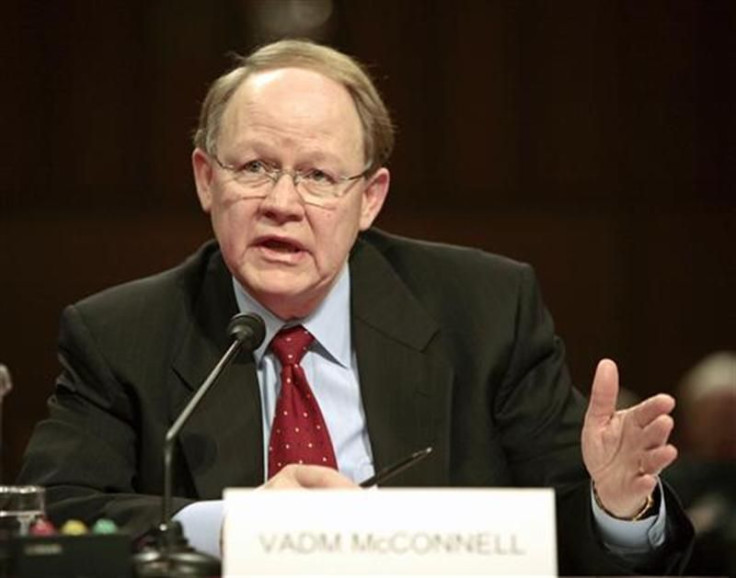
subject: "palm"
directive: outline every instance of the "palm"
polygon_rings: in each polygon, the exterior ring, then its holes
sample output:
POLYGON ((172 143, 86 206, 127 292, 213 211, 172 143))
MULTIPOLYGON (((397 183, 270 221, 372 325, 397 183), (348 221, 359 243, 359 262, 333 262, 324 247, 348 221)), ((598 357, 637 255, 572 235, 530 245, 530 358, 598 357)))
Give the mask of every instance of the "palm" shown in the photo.
POLYGON ((657 474, 676 458, 676 449, 666 442, 673 425, 672 418, 668 415, 674 406, 674 400, 670 396, 661 394, 648 399, 629 409, 615 411, 618 392, 618 372, 615 364, 607 359, 599 364, 594 381, 581 439, 584 463, 595 485, 602 502, 611 513, 625 517, 637 511, 655 487, 657 474))

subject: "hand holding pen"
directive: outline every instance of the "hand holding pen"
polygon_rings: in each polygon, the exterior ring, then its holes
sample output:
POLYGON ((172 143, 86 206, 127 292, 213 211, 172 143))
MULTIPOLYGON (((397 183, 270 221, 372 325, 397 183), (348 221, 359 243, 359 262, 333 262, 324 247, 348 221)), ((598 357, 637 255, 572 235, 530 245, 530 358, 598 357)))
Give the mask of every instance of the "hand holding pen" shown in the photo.
POLYGON ((359 484, 361 488, 368 488, 383 483, 416 464, 430 454, 433 448, 429 446, 421 450, 417 451, 402 459, 388 466, 359 484))
MULTIPOLYGON (((266 489, 293 489, 297 488, 310 489, 323 489, 356 488, 356 484, 336 470, 327 467, 314 465, 299 465, 293 464, 287 466, 261 486, 266 489)), ((384 483, 400 473, 413 466, 423 459, 433 451, 432 447, 426 447, 384 468, 358 485, 361 488, 368 488, 384 483)))

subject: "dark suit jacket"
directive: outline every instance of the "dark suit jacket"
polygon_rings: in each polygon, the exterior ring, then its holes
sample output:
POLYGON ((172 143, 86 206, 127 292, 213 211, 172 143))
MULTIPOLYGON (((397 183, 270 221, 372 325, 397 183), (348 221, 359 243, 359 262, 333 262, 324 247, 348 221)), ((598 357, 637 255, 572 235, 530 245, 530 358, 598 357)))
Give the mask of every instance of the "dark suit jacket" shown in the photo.
MULTIPOLYGON (((361 235, 350 256, 352 328, 370 442, 377 469, 431 444, 433 455, 391 482, 403 486, 553 486, 557 489, 559 561, 561 574, 631 573, 636 570, 606 552, 599 542, 591 519, 589 481, 582 463, 579 439, 584 402, 572 387, 565 367, 563 346, 541 301, 531 267, 471 249, 411 241, 373 230, 361 235)), ((176 269, 102 292, 66 309, 61 322, 60 355, 63 370, 49 404, 50 417, 37 426, 19 480, 46 485, 51 519, 112 517, 137 534, 144 532, 159 520, 162 485, 162 441, 169 426, 228 346, 225 328, 237 309, 230 277, 215 243, 210 243, 176 269)), ((260 398, 252 356, 241 355, 207 396, 182 433, 175 473, 175 509, 197 499, 218 499, 226 486, 258 486, 264 479, 260 398)), ((679 567, 691 535, 677 507, 668 503, 671 529, 667 546, 649 559, 650 569, 661 572, 679 567)))

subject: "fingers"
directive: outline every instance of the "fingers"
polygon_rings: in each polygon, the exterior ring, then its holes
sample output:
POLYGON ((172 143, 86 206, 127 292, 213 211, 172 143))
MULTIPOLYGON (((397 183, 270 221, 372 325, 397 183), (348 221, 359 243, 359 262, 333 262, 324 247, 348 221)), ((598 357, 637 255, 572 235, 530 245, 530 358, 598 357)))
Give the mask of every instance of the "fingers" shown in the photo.
POLYGON ((635 422, 639 427, 644 428, 659 417, 670 413, 675 408, 675 401, 673 397, 667 394, 658 394, 648 398, 631 409, 635 422))
POLYGON ((644 452, 640 458, 638 469, 638 477, 653 477, 658 475, 675 460, 678 454, 677 450, 672 444, 668 444, 644 452))
POLYGON ((348 488, 359 488, 356 484, 335 470, 327 467, 315 465, 305 465, 289 464, 261 487, 268 489, 296 489, 303 488, 307 489, 348 488))
POLYGON ((294 465, 295 477, 300 486, 306 488, 358 488, 356 484, 335 470, 327 467, 314 465, 306 466, 300 466, 294 465))
POLYGON ((590 400, 586 414, 586 420, 590 419, 598 421, 608 420, 615 412, 619 386, 619 379, 617 366, 614 362, 608 359, 604 359, 599 362, 597 367, 592 386, 590 400))
POLYGON ((638 468, 635 476, 657 476, 676 459, 678 453, 676 448, 667 442, 674 426, 674 419, 665 413, 656 417, 641 430, 640 441, 643 450, 638 460, 638 468))
POLYGON ((657 417, 643 428, 641 435, 641 446, 645 449, 652 449, 664 445, 668 439, 674 427, 674 419, 669 415, 665 414, 657 417))

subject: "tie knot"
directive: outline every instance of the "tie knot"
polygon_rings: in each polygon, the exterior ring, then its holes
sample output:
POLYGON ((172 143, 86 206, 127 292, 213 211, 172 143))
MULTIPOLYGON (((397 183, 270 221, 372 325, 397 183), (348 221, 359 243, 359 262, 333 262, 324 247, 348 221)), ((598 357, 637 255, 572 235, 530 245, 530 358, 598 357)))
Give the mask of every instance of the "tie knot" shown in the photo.
POLYGON ((289 365, 298 364, 301 360, 314 338, 303 326, 299 325, 283 329, 271 340, 271 348, 279 360, 282 367, 289 365))

